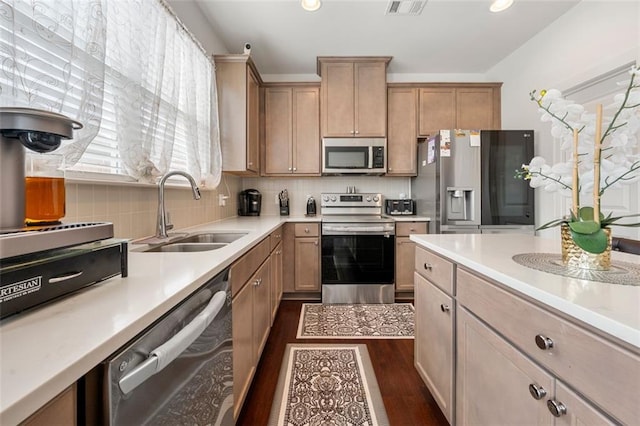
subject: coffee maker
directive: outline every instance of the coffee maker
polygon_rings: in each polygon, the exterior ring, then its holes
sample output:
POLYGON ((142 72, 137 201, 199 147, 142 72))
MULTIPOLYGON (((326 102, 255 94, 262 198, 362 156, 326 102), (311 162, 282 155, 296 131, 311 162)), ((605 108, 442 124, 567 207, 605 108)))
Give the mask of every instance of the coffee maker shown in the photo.
POLYGON ((261 208, 261 194, 258 190, 254 189, 247 189, 240 192, 238 198, 238 216, 259 216, 261 208))

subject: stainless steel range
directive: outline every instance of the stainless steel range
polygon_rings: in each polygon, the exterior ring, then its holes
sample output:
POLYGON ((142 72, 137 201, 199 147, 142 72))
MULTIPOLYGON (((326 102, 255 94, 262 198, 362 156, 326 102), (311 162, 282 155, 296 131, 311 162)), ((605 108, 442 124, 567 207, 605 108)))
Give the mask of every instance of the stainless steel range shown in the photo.
POLYGON ((381 194, 373 193, 326 193, 321 196, 322 230, 321 269, 322 303, 394 303, 395 228, 393 219, 382 217, 383 207, 381 194))

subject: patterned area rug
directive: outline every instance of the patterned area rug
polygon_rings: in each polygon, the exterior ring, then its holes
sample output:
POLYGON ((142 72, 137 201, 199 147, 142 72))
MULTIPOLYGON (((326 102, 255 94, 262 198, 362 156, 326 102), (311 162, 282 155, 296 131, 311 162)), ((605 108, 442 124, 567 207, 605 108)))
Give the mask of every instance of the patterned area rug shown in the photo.
POLYGON ((366 345, 346 345, 288 344, 280 373, 268 426, 334 425, 344 425, 383 426, 389 424, 366 345))
POLYGON ((414 338, 414 306, 409 303, 392 304, 303 304, 296 338, 320 338, 347 339, 351 338, 378 339, 391 339, 396 338, 409 339, 414 338))

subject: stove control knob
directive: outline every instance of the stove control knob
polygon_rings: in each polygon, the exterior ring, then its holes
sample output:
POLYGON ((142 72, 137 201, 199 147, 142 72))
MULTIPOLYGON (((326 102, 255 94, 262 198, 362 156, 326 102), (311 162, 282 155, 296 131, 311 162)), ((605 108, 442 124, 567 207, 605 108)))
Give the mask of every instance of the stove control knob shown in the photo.
POLYGON ((328 195, 324 195, 322 198, 322 200, 326 202, 329 201, 329 197, 328 195))
POLYGON ((334 195, 333 194, 330 198, 331 201, 334 202, 336 201, 336 196, 334 195))
POLYGON ((369 196, 367 196, 366 199, 367 202, 371 202, 371 197, 369 196))
POLYGON ((374 196, 373 199, 373 201, 377 203, 379 201, 379 197, 378 196, 374 196))

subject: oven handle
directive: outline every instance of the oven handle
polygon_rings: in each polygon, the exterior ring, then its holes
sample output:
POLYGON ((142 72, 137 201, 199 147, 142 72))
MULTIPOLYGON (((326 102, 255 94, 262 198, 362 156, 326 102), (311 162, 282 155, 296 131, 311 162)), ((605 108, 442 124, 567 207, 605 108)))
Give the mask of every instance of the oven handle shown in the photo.
POLYGON ((351 235, 355 234, 370 235, 386 235, 384 236, 394 235, 394 231, 393 227, 389 228, 384 226, 349 226, 323 225, 322 230, 322 235, 351 235))
POLYGON ((192 321, 169 340, 152 351, 147 359, 130 372, 120 379, 119 386, 123 393, 127 394, 137 387, 149 378, 162 370, 175 359, 196 340, 215 318, 221 310, 224 305, 226 298, 226 291, 221 290, 214 295, 204 310, 197 315, 192 321))

